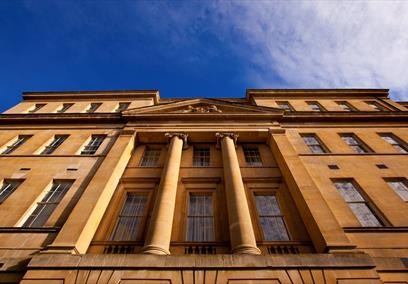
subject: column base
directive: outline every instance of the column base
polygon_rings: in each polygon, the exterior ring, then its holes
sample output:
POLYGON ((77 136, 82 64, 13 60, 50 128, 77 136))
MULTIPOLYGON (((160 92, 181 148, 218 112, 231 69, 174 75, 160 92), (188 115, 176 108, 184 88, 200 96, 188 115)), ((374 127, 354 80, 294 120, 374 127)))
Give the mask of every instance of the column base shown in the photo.
POLYGON ((163 248, 157 246, 151 245, 150 245, 143 247, 142 252, 142 253, 147 254, 164 255, 170 255, 170 252, 167 250, 163 248))
POLYGON ((241 246, 237 246, 233 248, 232 249, 232 253, 235 254, 247 254, 260 255, 261 253, 260 249, 256 247, 248 245, 239 245, 241 246))

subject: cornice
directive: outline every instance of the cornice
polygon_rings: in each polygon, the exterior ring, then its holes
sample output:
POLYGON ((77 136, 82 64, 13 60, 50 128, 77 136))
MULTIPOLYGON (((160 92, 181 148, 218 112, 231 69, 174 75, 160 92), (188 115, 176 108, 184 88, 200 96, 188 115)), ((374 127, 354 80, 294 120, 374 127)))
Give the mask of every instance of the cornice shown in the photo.
POLYGON ((92 100, 99 99, 136 99, 151 98, 154 100, 154 104, 158 104, 160 100, 159 90, 107 90, 105 91, 67 91, 59 92, 55 91, 41 92, 23 92, 22 96, 24 101, 37 100, 59 100, 88 99, 92 100))
POLYGON ((34 114, 0 114, 0 125, 6 125, 17 124, 21 125, 46 124, 85 124, 120 123, 124 124, 128 122, 158 122, 162 123, 180 121, 198 123, 231 121, 237 122, 252 121, 265 121, 294 122, 306 123, 307 122, 346 122, 408 122, 408 111, 380 111, 338 112, 334 111, 318 112, 308 112, 297 111, 295 112, 284 112, 236 113, 135 113, 131 114, 111 113, 66 113, 34 114))
POLYGON ((387 98, 389 94, 389 89, 246 89, 246 99, 249 101, 253 101, 254 98, 262 97, 263 98, 276 98, 276 97, 288 99, 292 97, 309 97, 313 98, 320 97, 337 97, 341 98, 348 97, 356 97, 360 98, 365 96, 368 97, 376 97, 387 98))
POLYGON ((56 114, 0 114, 0 125, 9 124, 58 124, 71 123, 75 124, 79 123, 83 124, 96 123, 118 123, 122 122, 121 118, 121 114, 117 113, 95 113, 91 114, 85 113, 60 113, 56 114))
POLYGON ((298 111, 296 112, 289 112, 284 115, 281 121, 288 122, 378 122, 382 121, 385 122, 393 121, 398 122, 408 122, 408 112, 402 111, 375 111, 377 112, 370 111, 348 112, 341 111, 341 112, 334 111, 318 112, 307 111, 307 112, 298 111))

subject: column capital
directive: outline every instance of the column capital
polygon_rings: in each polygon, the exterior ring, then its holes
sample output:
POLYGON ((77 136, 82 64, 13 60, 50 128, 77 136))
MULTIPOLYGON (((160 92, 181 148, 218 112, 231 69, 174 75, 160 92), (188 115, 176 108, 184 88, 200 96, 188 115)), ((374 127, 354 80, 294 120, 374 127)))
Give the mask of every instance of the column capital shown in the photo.
POLYGON ((235 146, 237 146, 237 140, 239 136, 239 134, 232 132, 217 132, 215 135, 217 139, 217 146, 219 149, 220 145, 220 140, 221 140, 226 137, 228 137, 232 139, 234 143, 235 146))
POLYGON ((179 132, 167 132, 166 134, 165 132, 165 137, 166 137, 170 140, 171 138, 176 137, 180 138, 183 142, 183 149, 187 149, 188 147, 187 141, 188 137, 188 134, 179 132))

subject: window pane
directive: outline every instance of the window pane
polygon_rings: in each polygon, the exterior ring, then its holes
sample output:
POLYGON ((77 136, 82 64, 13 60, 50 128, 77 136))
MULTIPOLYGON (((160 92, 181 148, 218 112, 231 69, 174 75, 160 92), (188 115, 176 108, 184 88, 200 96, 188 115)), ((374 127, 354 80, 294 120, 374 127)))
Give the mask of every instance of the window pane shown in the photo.
POLYGON ((260 166, 262 165, 262 161, 260 157, 260 153, 259 152, 258 147, 252 147, 244 146, 243 149, 245 157, 246 162, 248 165, 255 166, 260 166))
POLYGON ((146 147, 142 160, 140 165, 143 167, 154 167, 158 165, 159 160, 161 152, 161 149, 154 149, 148 148, 146 147))
POLYGON ((45 194, 41 201, 37 203, 36 207, 27 219, 23 226, 26 227, 39 227, 43 226, 64 196, 73 183, 72 181, 54 181, 54 182, 50 190, 47 192, 45 194))
POLYGON ((142 229, 141 227, 143 220, 145 216, 145 211, 147 203, 147 195, 137 194, 127 194, 126 200, 123 206, 119 215, 113 232, 110 239, 116 241, 133 241, 137 240, 139 236, 142 229))
POLYGON ((4 154, 9 154, 16 150, 19 147, 23 144, 30 138, 33 136, 31 135, 19 135, 17 139, 10 145, 6 147, 6 149, 1 153, 4 154))
POLYGON ((59 136, 55 136, 54 140, 47 146, 45 148, 41 153, 41 155, 45 155, 52 154, 65 140, 69 137, 66 135, 57 135, 59 136))
POLYGON ((382 226, 382 225, 377 218, 372 212, 368 206, 364 203, 349 203, 349 205, 353 212, 363 227, 375 227, 382 226))
POLYGON ((8 181, 4 181, 2 186, 0 190, 0 203, 4 202, 7 198, 7 197, 11 195, 15 190, 22 182, 23 181, 9 180, 8 181))
POLYGON ((210 166, 210 149, 206 147, 194 147, 193 154, 193 166, 202 167, 206 167, 210 166))
POLYGON ((282 241, 289 240, 289 239, 284 222, 282 218, 283 217, 260 217, 260 223, 262 227, 264 238, 264 240, 271 241, 282 241))
POLYGON ((408 201, 408 188, 405 182, 403 181, 389 181, 391 182, 387 182, 390 187, 405 201, 408 201))
POLYGON ((214 241, 214 223, 213 216, 212 195, 206 194, 191 194, 190 192, 189 199, 188 217, 187 226, 187 241, 214 241))
POLYGON ((255 200, 258 213, 259 217, 259 221, 262 228, 264 239, 269 241, 276 240, 289 240, 289 238, 285 225, 283 218, 276 196, 272 195, 255 195, 255 200))
POLYGON ((105 135, 92 135, 92 137, 89 143, 84 148, 81 152, 81 155, 91 155, 95 154, 99 147, 101 145, 105 138, 105 135))
POLYGON ((391 134, 385 134, 380 136, 388 143, 394 147, 398 152, 402 153, 406 153, 408 152, 404 143, 399 141, 398 138, 395 137, 391 134))
POLYGON ((352 202, 361 201, 365 201, 364 199, 354 186, 352 182, 337 182, 336 181, 335 186, 346 202, 352 202))

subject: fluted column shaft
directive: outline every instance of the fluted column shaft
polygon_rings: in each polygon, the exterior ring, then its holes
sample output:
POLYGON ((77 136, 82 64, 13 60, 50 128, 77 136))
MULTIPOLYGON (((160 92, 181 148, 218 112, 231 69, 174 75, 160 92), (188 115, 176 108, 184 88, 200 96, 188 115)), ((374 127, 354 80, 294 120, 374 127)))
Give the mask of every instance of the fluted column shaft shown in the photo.
POLYGON ((169 251, 173 221, 176 197, 179 174, 183 145, 187 137, 185 134, 175 133, 177 134, 167 133, 166 136, 170 138, 170 144, 168 150, 167 158, 164 166, 158 191, 152 214, 151 222, 147 234, 143 251, 145 253, 164 255, 170 255, 169 251))
POLYGON ((247 200, 235 147, 236 134, 230 133, 217 133, 217 136, 221 145, 225 184, 225 188, 229 222, 229 227, 232 252, 239 254, 260 254, 260 251, 257 247, 247 200))

